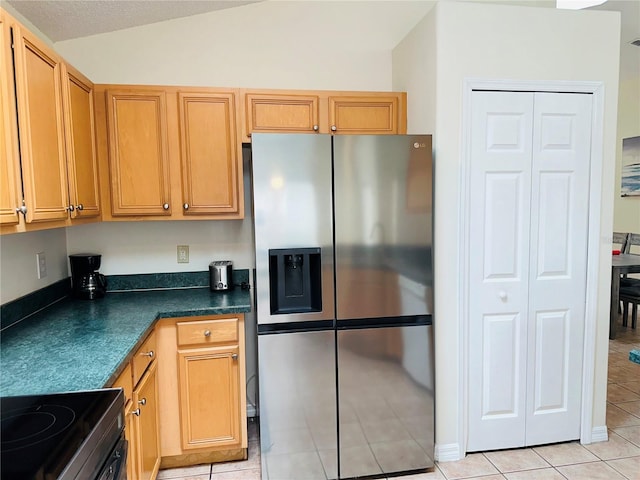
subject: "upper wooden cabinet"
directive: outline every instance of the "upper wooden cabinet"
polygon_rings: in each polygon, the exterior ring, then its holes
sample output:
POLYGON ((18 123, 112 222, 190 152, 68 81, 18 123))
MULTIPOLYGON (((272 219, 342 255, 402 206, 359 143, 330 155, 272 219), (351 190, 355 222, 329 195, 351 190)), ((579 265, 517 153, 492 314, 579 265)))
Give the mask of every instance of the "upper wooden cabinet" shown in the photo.
POLYGON ((98 154, 102 168, 109 172, 108 178, 101 178, 103 192, 108 191, 110 195, 103 195, 103 205, 110 205, 109 212, 103 212, 103 220, 174 219, 223 219, 242 218, 244 214, 241 145, 237 129, 237 92, 232 90, 168 87, 114 86, 102 85, 97 87, 96 108, 98 127, 98 154))
POLYGON ((23 189, 27 208, 26 215, 27 223, 52 220, 66 220, 68 216, 68 195, 63 114, 61 58, 38 39, 18 24, 13 24, 14 55, 20 148, 21 157, 23 189))
POLYGON ((332 96, 328 97, 330 131, 335 134, 397 134, 406 132, 406 94, 385 94, 376 96, 358 95, 350 95, 332 96))
POLYGON ((0 9, 0 21, 2 28, 0 63, 2 74, 0 81, 1 131, 0 137, 1 163, 0 223, 3 234, 72 225, 76 222, 95 221, 100 216, 97 166, 95 154, 93 99, 93 85, 89 80, 63 61, 55 52, 33 35, 7 13, 0 9))
POLYGON ((20 220, 17 208, 21 205, 22 198, 21 194, 18 145, 15 104, 15 91, 12 58, 10 25, 3 11, 0 9, 0 26, 1 30, 0 43, 0 129, 0 225, 17 225, 20 220))
POLYGON ((72 219, 95 217, 100 214, 97 159, 95 152, 95 128, 93 104, 93 85, 90 81, 74 68, 65 64, 63 68, 63 100, 65 115, 65 125, 70 206, 72 219))
POLYGON ((239 176, 240 163, 236 130, 236 109, 234 93, 216 93, 178 92, 179 120, 181 154, 182 192, 182 206, 184 215, 238 214, 241 200, 239 191, 241 180, 239 176))
POLYGON ((309 133, 319 132, 319 96, 289 93, 269 93, 247 92, 244 97, 245 105, 244 118, 245 116, 244 129, 245 137, 250 137, 252 132, 276 133, 286 132, 309 133))
POLYGON ((256 132, 295 133, 368 134, 406 134, 406 92, 350 92, 326 91, 242 90, 244 108, 243 141, 250 142, 251 134, 256 132))
POLYGON ((110 185, 111 195, 111 212, 112 216, 133 215, 158 215, 162 216, 171 214, 171 201, 169 176, 170 172, 167 133, 166 92, 140 89, 128 89, 126 90, 110 90, 106 93, 108 124, 110 185))

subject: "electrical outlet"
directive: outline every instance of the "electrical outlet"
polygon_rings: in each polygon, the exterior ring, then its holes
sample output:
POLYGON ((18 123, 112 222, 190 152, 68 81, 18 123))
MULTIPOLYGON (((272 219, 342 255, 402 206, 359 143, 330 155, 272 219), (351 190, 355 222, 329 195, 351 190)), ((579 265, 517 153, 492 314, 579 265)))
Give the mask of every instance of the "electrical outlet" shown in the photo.
POLYGON ((46 278, 47 274, 47 269, 45 253, 44 252, 40 252, 36 254, 37 262, 37 273, 38 279, 46 278))
POLYGON ((189 246, 187 245, 178 245, 177 248, 177 263, 189 263, 189 246))

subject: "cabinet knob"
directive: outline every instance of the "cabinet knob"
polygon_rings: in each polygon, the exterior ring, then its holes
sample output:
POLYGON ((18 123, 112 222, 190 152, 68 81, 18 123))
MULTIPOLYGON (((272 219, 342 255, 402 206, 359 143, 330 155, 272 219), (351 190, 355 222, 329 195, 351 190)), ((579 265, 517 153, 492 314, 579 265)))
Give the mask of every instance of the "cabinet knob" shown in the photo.
POLYGON ((141 355, 151 357, 149 358, 153 358, 155 355, 155 354, 153 350, 152 351, 146 352, 141 353, 141 355))
POLYGON ((335 131, 333 132, 337 131, 337 127, 334 125, 331 126, 331 131, 335 131))
POLYGON ((498 295, 499 297, 503 302, 506 301, 508 296, 506 291, 500 291, 498 295))
POLYGON ((169 209, 169 205, 168 203, 164 203, 162 207, 163 207, 164 210, 168 210, 169 209))
POLYGON ((237 360, 238 356, 239 355, 235 353, 231 355, 231 357, 233 360, 237 360))
POLYGON ((82 211, 84 209, 83 204, 78 204, 76 207, 77 210, 82 211))
POLYGON ((204 336, 206 337, 210 337, 211 333, 211 331, 209 330, 205 330, 204 332, 204 336))
POLYGON ((16 208, 16 212, 18 213, 22 213, 25 217, 27 213, 27 207, 24 205, 21 206, 16 208))
POLYGON ((138 404, 145 406, 147 402, 146 398, 142 398, 142 399, 138 401, 138 404))
POLYGON ((69 205, 67 208, 68 211, 73 212, 75 207, 73 206, 75 205, 69 205))
POLYGON ((140 416, 141 410, 140 412, 140 408, 138 408, 134 410, 130 413, 137 416, 140 416))
POLYGON ((250 133, 249 131, 247 134, 248 137, 251 137, 252 135, 251 131, 250 133))
POLYGON ((319 126, 317 125, 313 125, 313 131, 317 131, 316 132, 319 130, 319 126))
POLYGON ((189 209, 189 205, 188 203, 184 203, 183 206, 184 209, 187 210, 189 209))

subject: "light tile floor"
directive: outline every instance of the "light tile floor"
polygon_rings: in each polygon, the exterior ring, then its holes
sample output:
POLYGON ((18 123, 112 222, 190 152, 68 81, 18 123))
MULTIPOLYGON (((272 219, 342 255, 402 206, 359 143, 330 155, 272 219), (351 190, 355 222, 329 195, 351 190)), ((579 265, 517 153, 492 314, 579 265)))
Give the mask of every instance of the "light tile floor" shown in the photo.
MULTIPOLYGON (((616 340, 609 341, 609 360, 607 406, 607 420, 609 441, 585 445, 574 442, 529 448, 469 454, 462 461, 438 463, 433 472, 394 477, 399 480, 453 480, 457 479, 492 480, 502 479, 515 480, 613 480, 617 479, 640 480, 640 366, 629 361, 628 354, 631 349, 640 349, 640 328, 633 329, 620 326, 616 340)), ((260 480, 260 457, 257 424, 249 422, 249 457, 246 461, 203 465, 187 468, 162 470, 157 478, 171 480, 260 480)))

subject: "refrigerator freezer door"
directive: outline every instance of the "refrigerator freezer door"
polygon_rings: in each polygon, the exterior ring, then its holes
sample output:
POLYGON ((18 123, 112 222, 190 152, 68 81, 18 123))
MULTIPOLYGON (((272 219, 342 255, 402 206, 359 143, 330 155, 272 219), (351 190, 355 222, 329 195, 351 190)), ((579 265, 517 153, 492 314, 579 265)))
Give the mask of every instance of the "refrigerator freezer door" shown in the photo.
POLYGON ((337 331, 338 353, 340 476, 346 478, 386 474, 430 468, 434 466, 434 377, 433 330, 431 326, 399 327, 345 330, 337 331))
POLYGON ((334 136, 334 151, 336 294, 337 320, 424 315, 433 313, 432 247, 432 183, 431 136, 427 135, 404 136, 334 136))
POLYGON ((335 354, 335 331, 319 331, 315 332, 263 335, 258 336, 258 348, 260 371, 259 379, 261 460, 262 464, 262 480, 329 480, 337 478, 337 432, 335 354))
MULTIPOLYGON (((331 136, 296 134, 254 134, 252 138, 252 149, 256 259, 256 296, 258 324, 270 324, 311 321, 334 320, 333 255, 332 190, 331 169, 331 136), (272 270, 278 263, 277 251, 312 248, 320 249, 319 264, 314 264, 314 270, 320 275, 303 278, 320 278, 318 282, 312 281, 313 299, 320 290, 320 300, 314 301, 312 307, 301 313, 286 313, 289 305, 272 290, 272 285, 282 284, 285 273, 280 274, 280 283, 270 280, 270 258, 272 270), (272 298, 281 300, 278 305, 272 305, 272 298), (322 308, 313 308, 319 304, 322 308)), ((279 263, 295 265, 297 257, 294 251, 279 263)), ((286 285, 287 290, 295 292, 297 287, 286 285)), ((294 274, 302 269, 289 271, 294 274)), ((295 279, 296 275, 286 277, 295 279)))

